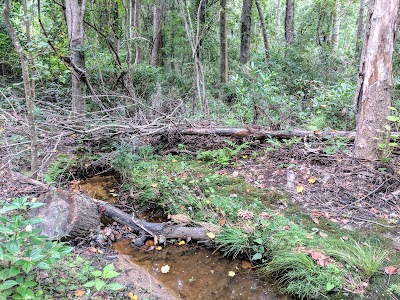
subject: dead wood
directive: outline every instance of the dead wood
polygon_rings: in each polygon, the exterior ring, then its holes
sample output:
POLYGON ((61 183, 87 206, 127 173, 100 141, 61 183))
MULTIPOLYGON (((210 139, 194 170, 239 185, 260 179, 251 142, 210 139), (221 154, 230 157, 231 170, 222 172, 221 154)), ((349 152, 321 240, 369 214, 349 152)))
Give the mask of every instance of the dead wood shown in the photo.
POLYGON ((48 236, 52 239, 73 238, 85 236, 97 228, 100 223, 100 217, 98 213, 97 206, 91 199, 83 194, 77 194, 67 190, 57 189, 41 182, 25 176, 19 173, 4 170, 0 172, 0 176, 7 179, 8 184, 17 188, 23 184, 25 191, 30 191, 26 186, 31 186, 31 193, 23 193, 26 195, 16 195, 11 192, 8 198, 12 198, 20 196, 28 196, 35 197, 37 202, 46 203, 43 206, 30 212, 31 217, 38 217, 44 220, 36 226, 42 230, 42 234, 48 236))
POLYGON ((8 182, 8 187, 17 187, 14 189, 5 187, 5 191, 9 190, 9 193, 0 195, 6 199, 21 196, 23 195, 18 193, 18 186, 24 185, 24 194, 31 197, 37 197, 36 201, 45 203, 45 205, 31 212, 32 217, 39 217, 45 219, 39 226, 43 233, 53 239, 84 237, 97 228, 100 223, 100 216, 99 212, 121 224, 128 226, 135 232, 139 233, 139 237, 133 241, 134 245, 138 246, 142 245, 147 238, 152 237, 160 241, 170 238, 176 238, 189 239, 205 242, 210 242, 210 238, 206 234, 211 230, 206 226, 187 226, 171 223, 173 222, 153 223, 138 219, 128 214, 106 202, 92 198, 83 194, 64 189, 57 189, 41 182, 12 171, 1 170, 0 173, 1 182, 8 182))
POLYGON ((161 240, 171 238, 191 239, 196 241, 209 242, 210 238, 206 234, 210 231, 206 228, 197 226, 195 227, 191 227, 180 225, 175 225, 170 222, 157 223, 153 223, 138 219, 133 216, 128 214, 106 202, 95 199, 94 200, 99 206, 101 211, 105 216, 109 217, 119 223, 131 227, 135 231, 140 233, 139 238, 133 241, 133 245, 139 246, 149 237, 153 237, 158 240, 161 240))

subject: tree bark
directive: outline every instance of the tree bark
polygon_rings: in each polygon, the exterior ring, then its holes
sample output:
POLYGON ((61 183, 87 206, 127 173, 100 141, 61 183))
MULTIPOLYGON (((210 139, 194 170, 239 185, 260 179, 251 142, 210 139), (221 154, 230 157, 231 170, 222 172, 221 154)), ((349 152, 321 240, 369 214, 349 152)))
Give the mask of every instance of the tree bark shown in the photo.
POLYGON ((143 53, 142 44, 140 38, 141 38, 140 33, 141 12, 141 0, 130 0, 133 1, 133 16, 132 14, 133 20, 133 31, 132 29, 133 37, 131 37, 136 39, 135 44, 136 42, 136 49, 135 64, 141 64, 143 60, 143 53))
POLYGON ((242 12, 241 17, 241 37, 240 56, 240 60, 242 64, 245 64, 249 62, 250 58, 250 46, 251 24, 252 2, 252 0, 243 0, 242 12))
POLYGON ((280 28, 281 20, 281 0, 277 0, 276 11, 276 29, 278 30, 279 26, 280 28))
POLYGON ((359 74, 356 91, 354 99, 354 105, 357 112, 356 137, 354 153, 356 157, 369 160, 374 160, 379 158, 380 154, 377 145, 384 131, 384 127, 387 122, 386 118, 390 113, 391 98, 392 68, 395 37, 397 32, 398 13, 399 7, 399 0, 371 0, 366 31, 361 58, 359 74))
POLYGON ((332 38, 333 46, 333 50, 336 51, 338 50, 339 40, 340 29, 341 17, 341 13, 340 2, 338 1, 336 1, 335 6, 335 18, 332 38))
POLYGON ((220 83, 223 84, 227 83, 228 79, 228 45, 227 41, 226 18, 226 7, 227 1, 225 0, 220 0, 220 83))
POLYGON ((268 62, 270 55, 269 44, 268 39, 267 28, 266 30, 265 20, 261 4, 260 0, 255 0, 260 20, 263 38, 265 55, 266 57, 266 62, 268 62))
MULTIPOLYGON (((37 136, 36 123, 33 111, 34 109, 34 91, 29 70, 29 66, 28 59, 25 54, 24 50, 16 33, 12 25, 10 20, 11 0, 5 0, 5 4, 3 14, 6 29, 19 56, 21 63, 25 97, 25 101, 27 109, 27 116, 28 120, 30 141, 31 149, 31 163, 30 167, 33 179, 37 177, 38 167, 38 145, 37 136)), ((29 16, 25 16, 26 18, 29 16)))
POLYGON ((286 0, 286 6, 285 25, 285 40, 288 45, 292 43, 294 39, 294 0, 286 0))
POLYGON ((359 8, 359 12, 357 22, 356 42, 355 49, 355 58, 357 59, 360 57, 362 45, 362 41, 365 25, 364 27, 365 8, 365 4, 366 6, 365 0, 360 0, 359 3, 360 7, 359 8))
POLYGON ((161 5, 161 0, 155 0, 154 2, 153 15, 153 41, 151 54, 150 65, 154 66, 158 66, 160 65, 159 60, 160 62, 160 52, 162 40, 162 26, 161 5))
POLYGON ((84 36, 83 21, 86 5, 86 0, 66 0, 65 5, 65 11, 71 56, 71 62, 76 72, 72 74, 72 110, 75 114, 84 112, 85 106, 85 89, 86 85, 85 80, 86 76, 85 72, 84 45, 84 36))

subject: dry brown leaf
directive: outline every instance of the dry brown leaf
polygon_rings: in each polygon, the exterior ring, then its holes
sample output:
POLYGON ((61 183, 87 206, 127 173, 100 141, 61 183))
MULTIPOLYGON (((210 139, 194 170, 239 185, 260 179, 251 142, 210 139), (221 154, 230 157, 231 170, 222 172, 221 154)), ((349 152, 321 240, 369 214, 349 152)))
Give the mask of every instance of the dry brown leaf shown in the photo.
POLYGON ((241 264, 242 268, 248 270, 248 269, 252 269, 252 264, 248 261, 242 261, 241 264))
POLYGON ((384 270, 386 274, 392 275, 397 273, 397 268, 393 266, 387 266, 389 267, 385 267, 384 270))
POLYGON ((77 289, 79 290, 76 290, 74 294, 75 294, 75 297, 83 297, 81 296, 85 295, 85 291, 83 290, 77 289))

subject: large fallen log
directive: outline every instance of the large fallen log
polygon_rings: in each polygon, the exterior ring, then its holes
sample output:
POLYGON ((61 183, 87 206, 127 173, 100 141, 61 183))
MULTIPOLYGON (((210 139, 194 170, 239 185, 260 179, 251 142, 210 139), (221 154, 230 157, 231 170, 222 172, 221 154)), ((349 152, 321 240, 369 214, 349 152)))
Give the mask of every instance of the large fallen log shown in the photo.
MULTIPOLYGON (((100 223, 100 213, 101 213, 121 224, 126 225, 139 234, 139 237, 133 241, 134 245, 139 246, 143 244, 147 238, 152 237, 155 239, 160 240, 171 238, 177 238, 190 239, 198 241, 209 242, 210 240, 207 234, 210 231, 218 231, 217 227, 210 225, 204 224, 204 226, 188 226, 180 224, 175 224, 171 222, 153 223, 138 219, 128 214, 106 202, 92 198, 83 194, 64 189, 57 189, 48 185, 15 172, 2 170, 0 176, 8 186, 16 187, 15 191, 18 191, 18 185, 25 185, 25 191, 32 191, 23 194, 30 194, 30 198, 35 197, 37 202, 42 202, 46 204, 41 207, 31 211, 31 216, 43 218, 45 220, 37 226, 42 229, 42 233, 54 239, 84 237, 94 230, 97 229, 100 223)), ((11 198, 21 196, 12 192, 13 188, 10 188, 8 196, 2 195, 5 198, 11 198)))
MULTIPOLYGON (((316 138, 325 140, 331 137, 342 137, 347 138, 350 140, 354 140, 355 136, 355 132, 351 131, 339 131, 335 130, 321 131, 289 130, 277 130, 279 131, 269 130, 260 126, 232 127, 205 126, 203 127, 170 127, 159 130, 156 130, 152 132, 142 132, 145 134, 151 134, 155 135, 164 134, 197 135, 214 135, 219 136, 242 137, 252 137, 258 139, 276 138, 279 139, 288 139, 297 137, 314 139, 316 138)), ((400 132, 392 132, 391 137, 400 137, 400 132)))
POLYGON ((54 240, 66 238, 73 238, 85 236, 97 228, 101 222, 96 203, 91 198, 81 194, 77 194, 67 190, 55 188, 38 181, 25 176, 19 173, 8 171, 1 171, 0 176, 7 179, 6 185, 11 185, 17 188, 22 185, 28 192, 23 195, 13 195, 11 191, 8 198, 19 196, 28 196, 32 199, 35 198, 35 201, 44 203, 45 205, 31 211, 29 216, 42 218, 44 222, 34 225, 42 230, 42 234, 47 236, 54 240), (30 189, 29 186, 34 187, 30 189))
POLYGON ((93 200, 100 206, 100 210, 103 214, 121 224, 128 226, 140 234, 138 238, 133 241, 133 245, 138 246, 142 245, 145 240, 149 237, 153 237, 157 240, 162 240, 170 238, 177 238, 188 239, 204 242, 209 242, 211 238, 206 234, 211 231, 216 233, 218 230, 216 226, 204 224, 204 226, 189 226, 177 225, 170 222, 156 223, 149 222, 134 217, 128 214, 106 202, 95 199, 93 200))

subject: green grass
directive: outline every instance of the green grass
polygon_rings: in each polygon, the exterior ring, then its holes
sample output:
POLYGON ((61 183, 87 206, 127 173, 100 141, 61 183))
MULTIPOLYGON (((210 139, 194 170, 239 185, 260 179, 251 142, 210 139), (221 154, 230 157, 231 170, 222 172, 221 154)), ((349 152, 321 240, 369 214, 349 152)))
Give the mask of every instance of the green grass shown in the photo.
MULTIPOLYGON (((370 234, 367 238, 359 232, 340 230, 333 222, 321 220, 318 226, 296 206, 289 203, 285 210, 276 210, 275 204, 286 199, 286 195, 281 192, 263 190, 246 183, 244 179, 239 177, 233 178, 216 170, 226 168, 225 162, 232 163, 239 152, 228 160, 213 159, 211 164, 185 155, 175 156, 157 156, 147 149, 146 155, 140 152, 133 153, 125 149, 115 153, 113 165, 125 178, 126 186, 136 197, 138 202, 144 206, 153 205, 163 208, 166 213, 188 215, 193 221, 204 221, 218 225, 222 220, 225 225, 215 237, 216 249, 226 256, 251 260, 253 265, 258 266, 261 272, 276 279, 283 292, 301 299, 341 299, 344 286, 354 299, 358 294, 367 293, 364 284, 368 283, 382 294, 394 295, 396 286, 390 292, 384 281, 377 280, 382 276, 378 269, 391 264, 386 259, 392 247, 370 234), (330 258, 330 264, 324 265, 311 257, 315 251, 330 258), (348 240, 343 240, 342 236, 347 236, 348 240)), ((375 292, 369 289, 370 295, 375 292)))

